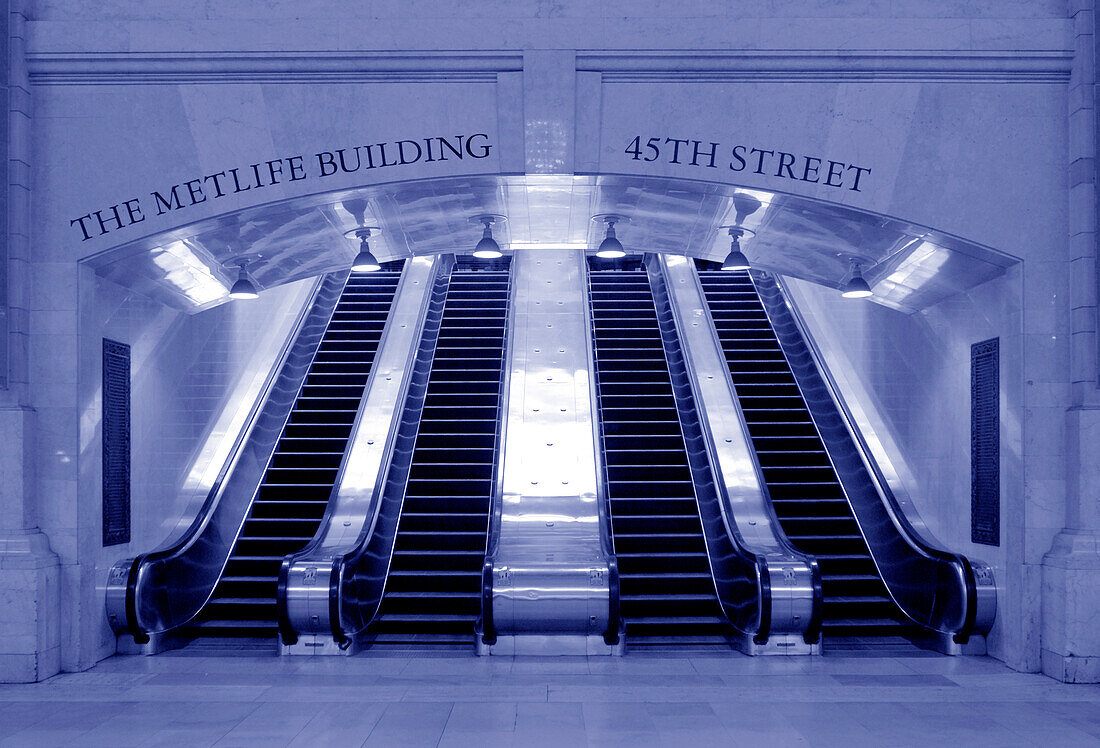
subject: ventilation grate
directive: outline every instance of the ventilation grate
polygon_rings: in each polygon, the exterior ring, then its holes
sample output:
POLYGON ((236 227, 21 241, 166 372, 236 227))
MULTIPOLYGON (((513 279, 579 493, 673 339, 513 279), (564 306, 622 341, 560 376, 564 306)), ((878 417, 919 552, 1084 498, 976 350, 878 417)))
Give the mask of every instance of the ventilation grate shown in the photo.
POLYGON ((999 339, 995 338, 971 345, 971 458, 972 478, 971 501, 971 542, 999 546, 999 466, 999 339))
POLYGON ((131 534, 130 507, 130 368, 131 354, 129 345, 104 338, 102 353, 102 484, 103 546, 129 543, 131 534))

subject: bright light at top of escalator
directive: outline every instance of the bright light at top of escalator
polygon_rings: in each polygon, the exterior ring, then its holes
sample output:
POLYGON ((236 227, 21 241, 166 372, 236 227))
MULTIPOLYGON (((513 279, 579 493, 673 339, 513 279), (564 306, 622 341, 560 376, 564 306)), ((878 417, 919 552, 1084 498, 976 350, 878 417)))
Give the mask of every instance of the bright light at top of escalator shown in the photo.
POLYGON ((225 299, 228 289, 196 255, 194 251, 183 241, 173 241, 161 247, 155 248, 150 253, 153 263, 164 272, 163 280, 174 287, 196 305, 200 306, 225 299))
POLYGON ((475 220, 483 224, 484 228, 482 237, 474 248, 472 254, 475 258, 482 259, 497 259, 503 254, 497 241, 493 238, 492 227, 494 223, 499 223, 504 220, 504 216, 488 215, 483 215, 471 220, 475 220))
POLYGON ((873 295, 872 289, 863 276, 861 267, 859 263, 853 263, 850 280, 846 283, 842 292, 842 296, 846 298, 865 298, 873 295))
POLYGON ((615 230, 615 224, 620 220, 620 216, 610 215, 602 216, 602 219, 607 226, 605 237, 597 249, 596 256, 605 259, 618 259, 626 256, 626 251, 623 245, 616 235, 615 230))

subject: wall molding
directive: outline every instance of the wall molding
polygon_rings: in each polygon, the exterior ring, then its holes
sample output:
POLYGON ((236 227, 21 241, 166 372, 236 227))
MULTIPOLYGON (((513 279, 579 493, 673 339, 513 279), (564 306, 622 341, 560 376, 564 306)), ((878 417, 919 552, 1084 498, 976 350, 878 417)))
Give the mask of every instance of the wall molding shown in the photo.
POLYGON ((687 54, 660 52, 623 53, 602 51, 579 51, 577 55, 578 70, 600 72, 607 82, 666 82, 823 81, 910 81, 933 82, 1068 83, 1073 57, 1072 51, 1030 50, 995 52, 898 52, 892 51, 847 53, 834 50, 792 52, 703 52, 687 54))
POLYGON ((27 58, 30 80, 33 85, 106 85, 280 83, 422 82, 496 82, 498 73, 523 70, 521 52, 468 53, 450 52, 440 54, 269 52, 196 53, 31 53, 27 58))
MULTIPOLYGON (((495 82, 498 73, 523 71, 523 52, 517 51, 482 52, 349 53, 345 52, 31 53, 27 58, 30 81, 35 85, 71 85, 400 82, 495 82)), ((581 50, 577 52, 577 71, 600 73, 605 82, 891 81, 1067 84, 1073 60, 1073 50, 1028 50, 993 52, 839 52, 835 50, 787 51, 742 51, 710 50, 686 52, 581 50)))

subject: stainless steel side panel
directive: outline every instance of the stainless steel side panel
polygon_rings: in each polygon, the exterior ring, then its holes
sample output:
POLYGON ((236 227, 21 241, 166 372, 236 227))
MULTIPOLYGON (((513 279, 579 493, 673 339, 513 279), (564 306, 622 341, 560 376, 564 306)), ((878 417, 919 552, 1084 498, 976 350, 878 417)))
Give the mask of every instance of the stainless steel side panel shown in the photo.
POLYGON ((728 599, 737 588, 731 580, 736 573, 719 549, 730 546, 755 558, 770 592, 761 595, 768 608, 761 616, 764 630, 745 632, 758 635, 757 645, 770 641, 776 648, 805 652, 810 651, 803 639, 817 640, 811 628, 817 620, 815 586, 820 583, 813 559, 795 550, 786 538, 774 514, 728 368, 691 258, 662 254, 654 259, 660 275, 654 284, 655 297, 667 295, 718 493, 714 509, 700 495, 700 508, 705 530, 714 523, 711 515, 717 515, 729 541, 709 529, 708 546, 721 601, 728 612, 736 610, 740 601, 728 599))
MULTIPOLYGON (((353 428, 329 504, 318 532, 305 549, 284 561, 280 619, 284 645, 301 644, 298 648, 283 649, 289 653, 329 652, 339 630, 341 644, 348 640, 339 620, 332 620, 332 613, 348 605, 367 605, 370 601, 341 599, 344 561, 371 537, 377 527, 398 426, 406 399, 429 306, 439 275, 449 270, 450 256, 434 255, 411 258, 406 264, 353 428)), ((389 557, 379 555, 376 588, 380 599, 389 557)), ((374 610, 362 615, 368 623, 374 610)))
POLYGON ((141 644, 152 634, 161 634, 186 623, 197 614, 212 593, 247 514, 343 288, 347 273, 333 273, 322 278, 303 310, 303 314, 278 355, 267 383, 219 478, 186 531, 148 553, 116 563, 109 572, 106 596, 107 617, 117 634, 131 634, 141 644))
POLYGON ((531 250, 516 253, 513 259, 512 328, 508 355, 509 377, 508 405, 503 426, 507 452, 503 457, 502 498, 496 547, 490 550, 492 597, 492 628, 518 652, 585 653, 617 622, 610 621, 610 561, 605 542, 597 489, 597 443, 594 436, 592 380, 583 251, 574 250, 531 250))

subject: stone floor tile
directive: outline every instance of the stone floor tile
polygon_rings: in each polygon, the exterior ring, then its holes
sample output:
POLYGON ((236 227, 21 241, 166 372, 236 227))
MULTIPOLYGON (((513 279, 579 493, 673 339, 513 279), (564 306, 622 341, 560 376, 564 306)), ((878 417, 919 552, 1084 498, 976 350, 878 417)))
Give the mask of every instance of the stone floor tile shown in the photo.
POLYGON ((319 711, 294 737, 289 744, 292 748, 312 748, 316 746, 361 746, 367 739, 387 709, 389 704, 374 702, 373 703, 339 704, 331 704, 319 711))
POLYGON ((363 746, 436 746, 442 736, 453 705, 448 702, 397 702, 389 705, 370 733, 363 746))
POLYGON ((514 744, 518 746, 548 746, 583 745, 587 742, 583 712, 583 704, 578 702, 564 703, 522 703, 517 705, 514 744))
POLYGON ((1015 673, 986 658, 911 659, 895 657, 834 658, 748 657, 735 653, 641 653, 623 658, 478 658, 469 653, 426 653, 421 659, 402 652, 334 658, 277 658, 206 656, 112 659, 84 673, 62 674, 44 683, 0 686, 0 745, 235 746, 389 745, 495 746, 584 745, 645 747, 653 745, 884 746, 1100 746, 1100 687, 1062 684, 1040 675, 1015 673))

